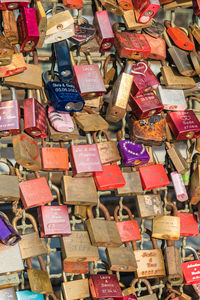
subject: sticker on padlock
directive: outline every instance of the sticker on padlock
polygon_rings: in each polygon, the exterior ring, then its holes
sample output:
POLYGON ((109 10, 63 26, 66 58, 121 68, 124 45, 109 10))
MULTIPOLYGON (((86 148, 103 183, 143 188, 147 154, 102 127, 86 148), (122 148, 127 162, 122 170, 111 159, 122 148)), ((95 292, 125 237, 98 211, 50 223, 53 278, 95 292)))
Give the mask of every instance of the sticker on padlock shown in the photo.
POLYGON ((144 2, 141 0, 134 0, 134 4, 135 14, 137 21, 141 23, 145 23, 149 22, 150 19, 156 14, 160 7, 160 4, 158 0, 149 0, 144 2))

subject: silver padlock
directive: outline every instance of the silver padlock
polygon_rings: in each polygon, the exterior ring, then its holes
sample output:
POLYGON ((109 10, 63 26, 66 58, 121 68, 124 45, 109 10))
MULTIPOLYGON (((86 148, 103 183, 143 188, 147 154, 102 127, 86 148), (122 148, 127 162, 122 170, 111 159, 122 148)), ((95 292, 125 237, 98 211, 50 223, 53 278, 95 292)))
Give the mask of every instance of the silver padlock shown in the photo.
POLYGON ((168 89, 160 85, 157 89, 156 92, 157 95, 160 100, 164 106, 165 111, 166 110, 175 111, 182 111, 187 109, 187 105, 184 94, 183 90, 168 89))

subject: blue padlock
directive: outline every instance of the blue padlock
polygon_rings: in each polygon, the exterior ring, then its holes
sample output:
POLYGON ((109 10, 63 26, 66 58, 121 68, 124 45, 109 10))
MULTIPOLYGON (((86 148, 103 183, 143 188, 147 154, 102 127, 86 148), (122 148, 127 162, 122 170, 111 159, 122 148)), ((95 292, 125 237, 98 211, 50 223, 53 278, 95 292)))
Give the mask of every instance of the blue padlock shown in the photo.
POLYGON ((21 291, 17 291, 16 294, 17 296, 17 300, 44 300, 44 296, 41 294, 34 293, 28 290, 25 290, 21 291))
POLYGON ((84 107, 85 103, 82 97, 73 83, 69 82, 65 82, 61 81, 57 72, 54 72, 55 77, 53 77, 58 79, 54 81, 50 81, 51 79, 51 72, 46 70, 43 74, 43 80, 45 84, 45 92, 47 97, 51 102, 56 111, 74 112, 78 112, 82 111, 83 107, 84 107), (49 81, 47 80, 50 79, 49 81))

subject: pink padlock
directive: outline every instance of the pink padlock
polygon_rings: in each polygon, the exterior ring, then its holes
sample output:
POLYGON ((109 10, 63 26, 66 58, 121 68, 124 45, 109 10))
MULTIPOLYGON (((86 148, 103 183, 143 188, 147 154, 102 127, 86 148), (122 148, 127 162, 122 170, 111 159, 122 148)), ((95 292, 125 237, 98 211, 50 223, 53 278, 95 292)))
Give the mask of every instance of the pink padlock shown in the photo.
POLYGON ((183 180, 181 175, 177 172, 172 172, 171 174, 171 178, 173 183, 176 195, 177 200, 179 200, 181 202, 187 201, 188 200, 188 196, 183 180))

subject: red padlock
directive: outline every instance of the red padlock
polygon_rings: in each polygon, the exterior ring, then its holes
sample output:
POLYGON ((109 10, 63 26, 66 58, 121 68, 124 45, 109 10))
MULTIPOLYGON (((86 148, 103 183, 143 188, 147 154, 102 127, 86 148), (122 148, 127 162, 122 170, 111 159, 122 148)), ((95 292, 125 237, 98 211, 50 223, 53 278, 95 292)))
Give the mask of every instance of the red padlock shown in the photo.
POLYGON ((163 165, 161 164, 155 164, 157 165, 153 165, 141 167, 139 169, 140 176, 142 184, 144 190, 150 190, 159 188, 167 186, 170 183, 163 165))
POLYGON ((83 7, 83 0, 62 0, 64 6, 70 9, 82 9, 83 7))
POLYGON ((118 206, 117 205, 114 211, 114 216, 118 230, 120 234, 120 237, 122 241, 122 243, 126 243, 128 242, 141 240, 140 230, 138 224, 137 220, 134 220, 132 214, 130 210, 127 206, 123 205, 122 208, 128 212, 128 215, 130 220, 122 221, 121 222, 119 221, 117 213, 118 213, 120 207, 118 206))
POLYGON ((42 238, 46 238, 62 236, 67 236, 71 234, 71 228, 69 219, 68 210, 66 205, 52 206, 46 205, 48 206, 42 206, 38 208, 38 219, 40 227, 40 234, 42 238))
POLYGON ((138 95, 136 96, 141 95, 145 92, 153 91, 153 90, 157 89, 160 84, 158 80, 148 65, 145 61, 141 61, 137 63, 135 63, 133 64, 131 72, 131 75, 133 75, 133 82, 131 91, 131 95, 133 96, 138 95))
POLYGON ((94 175, 94 180, 98 190, 105 190, 116 189, 124 186, 126 183, 123 176, 119 166, 117 165, 105 165, 101 168, 103 168, 103 172, 95 172, 94 175))
POLYGON ((178 213, 178 215, 180 218, 180 235, 183 236, 198 236, 199 234, 199 229, 198 225, 197 216, 191 213, 178 213))
POLYGON ((90 290, 92 295, 92 298, 96 300, 97 299, 104 299, 111 298, 115 299, 117 298, 122 299, 122 292, 120 287, 119 282, 117 278, 117 275, 113 274, 97 274, 95 275, 91 275, 89 281, 90 290))
POLYGON ((134 96, 130 95, 129 102, 129 104, 133 112, 138 119, 142 119, 147 118, 160 113, 164 108, 163 104, 161 102, 155 94, 154 92, 149 92, 141 95, 134 96))
POLYGON ((179 111, 169 112, 167 115, 166 119, 170 128, 171 129, 176 140, 184 140, 189 139, 196 138, 200 136, 200 123, 194 112, 191 110, 186 110, 184 111, 179 111))
POLYGON ((11 10, 20 9, 24 7, 27 7, 29 5, 29 1, 27 0, 0 0, 0 10, 11 10))
POLYGON ((69 149, 69 154, 72 170, 73 176, 76 177, 81 177, 92 176, 94 171, 95 172, 101 172, 103 171, 101 162, 98 149, 96 144, 88 144, 84 145, 72 145, 69 149))
POLYGON ((47 124, 45 108, 34 98, 28 98, 23 101, 24 111, 24 130, 30 135, 34 138, 46 138, 47 136, 47 124))
POLYGON ((18 16, 17 21, 18 30, 19 36, 19 42, 21 46, 20 49, 21 52, 30 52, 34 50, 39 40, 39 32, 38 28, 36 15, 35 8, 22 8, 18 16))
POLYGON ((145 24, 149 22, 152 17, 156 14, 160 7, 160 5, 159 0, 134 0, 134 4, 135 14, 137 22, 145 24))
POLYGON ((190 250, 193 254, 195 259, 194 261, 190 261, 182 263, 182 270, 184 278, 185 284, 186 285, 196 284, 200 283, 200 260, 197 251, 193 248, 188 246, 183 249, 190 250))

